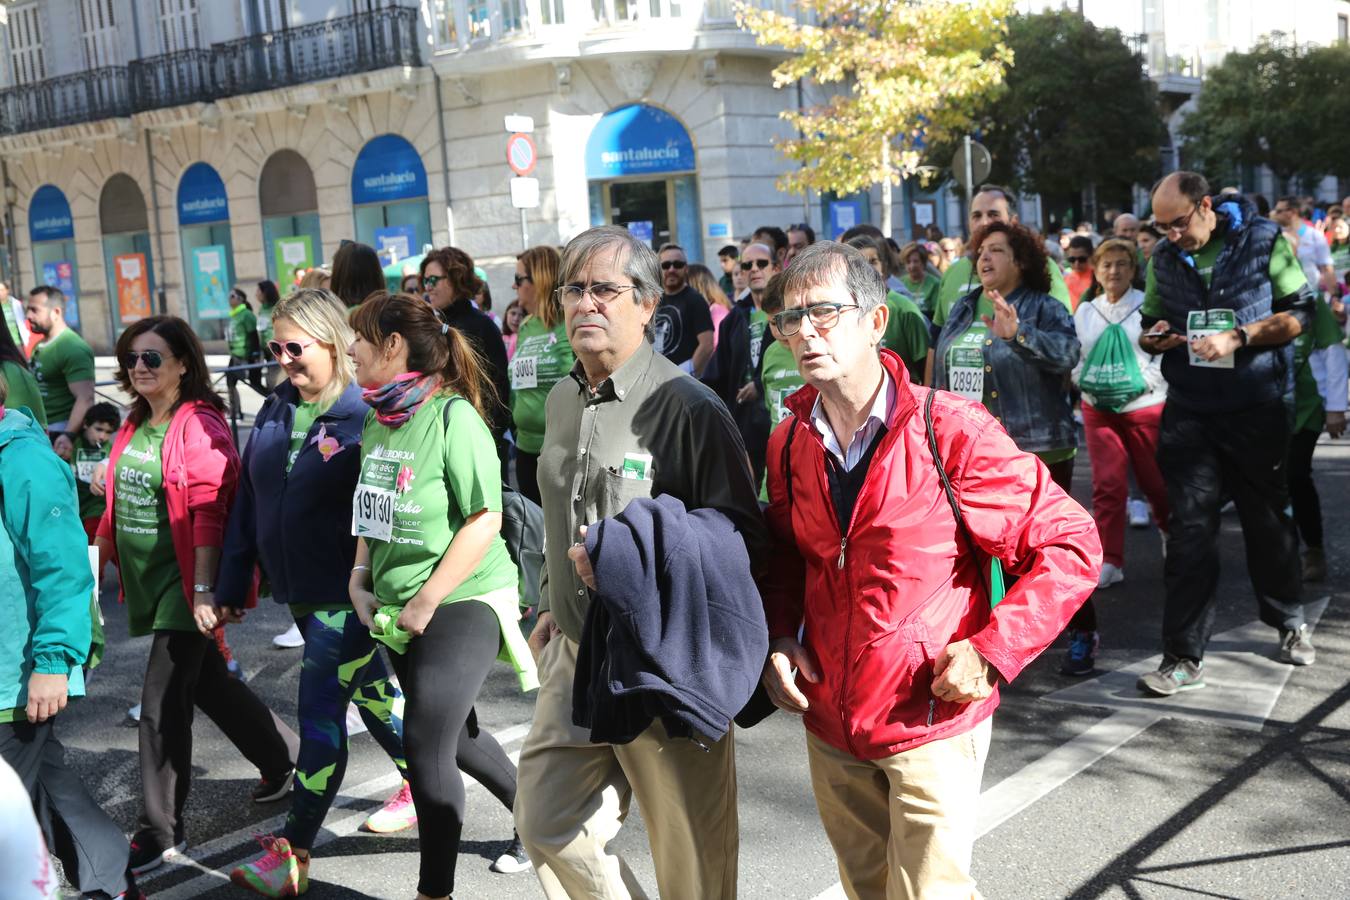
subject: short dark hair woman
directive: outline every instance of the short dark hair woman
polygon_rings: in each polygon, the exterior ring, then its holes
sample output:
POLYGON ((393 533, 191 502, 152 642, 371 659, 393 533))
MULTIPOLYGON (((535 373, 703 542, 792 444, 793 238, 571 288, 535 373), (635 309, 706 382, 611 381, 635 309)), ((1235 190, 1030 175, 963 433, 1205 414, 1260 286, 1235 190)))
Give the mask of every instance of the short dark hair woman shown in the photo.
POLYGON ((131 324, 116 342, 117 382, 132 399, 130 413, 113 441, 106 482, 107 505, 96 540, 103 557, 115 558, 132 636, 153 634, 142 691, 139 735, 143 806, 141 827, 132 841, 131 868, 135 874, 152 869, 186 845, 183 815, 191 774, 193 704, 201 708, 264 776, 252 795, 258 801, 277 799, 289 789, 296 738, 243 682, 229 676, 217 642, 199 632, 199 618, 212 608, 200 602, 214 591, 225 523, 238 480, 240 462, 196 334, 183 319, 156 315, 131 324))
POLYGON ((387 289, 386 280, 376 249, 364 244, 351 242, 340 247, 334 256, 329 289, 349 307, 358 306, 372 293, 387 289))

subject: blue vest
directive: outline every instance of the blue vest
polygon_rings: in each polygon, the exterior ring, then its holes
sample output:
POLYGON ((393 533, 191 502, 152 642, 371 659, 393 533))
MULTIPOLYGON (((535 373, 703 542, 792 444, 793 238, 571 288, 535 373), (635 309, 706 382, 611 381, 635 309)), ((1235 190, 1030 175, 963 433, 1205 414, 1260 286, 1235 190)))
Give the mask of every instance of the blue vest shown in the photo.
MULTIPOLYGON (((1215 263, 1208 289, 1189 256, 1171 241, 1161 241, 1153 254, 1152 265, 1164 317, 1175 333, 1186 334, 1188 313, 1193 310, 1232 309, 1238 325, 1248 324, 1270 317, 1275 299, 1269 275, 1270 256, 1281 231, 1276 223, 1256 216, 1254 207, 1243 198, 1237 200, 1242 211, 1243 223, 1221 235, 1225 243, 1215 263)), ((1163 354, 1162 371, 1168 385, 1168 403, 1201 412, 1230 412, 1254 408, 1282 399, 1291 402, 1294 387, 1293 342, 1274 347, 1242 348, 1236 351, 1233 369, 1191 366, 1185 344, 1163 354)), ((1226 217, 1220 214, 1221 226, 1226 217)))

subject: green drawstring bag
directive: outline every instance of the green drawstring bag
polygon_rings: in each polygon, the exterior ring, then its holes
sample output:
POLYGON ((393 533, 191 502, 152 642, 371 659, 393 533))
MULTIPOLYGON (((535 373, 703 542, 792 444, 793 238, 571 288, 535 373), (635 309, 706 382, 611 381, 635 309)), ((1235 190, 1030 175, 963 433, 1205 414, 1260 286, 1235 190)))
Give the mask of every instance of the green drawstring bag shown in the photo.
MULTIPOLYGON (((1080 389, 1091 397, 1092 405, 1106 412, 1118 412, 1131 401, 1147 391, 1148 386, 1140 369, 1132 342, 1120 323, 1109 323, 1084 360, 1079 380, 1080 389)), ((1102 313, 1088 301, 1093 310, 1102 316, 1102 313)))

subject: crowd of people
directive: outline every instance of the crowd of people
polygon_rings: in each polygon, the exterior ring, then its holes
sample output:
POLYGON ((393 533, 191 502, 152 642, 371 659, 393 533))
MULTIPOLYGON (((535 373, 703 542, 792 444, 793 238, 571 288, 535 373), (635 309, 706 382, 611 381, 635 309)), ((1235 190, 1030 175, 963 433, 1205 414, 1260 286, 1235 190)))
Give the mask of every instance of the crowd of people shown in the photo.
POLYGON ((269 280, 231 292, 226 403, 216 391, 202 343, 186 321, 162 314, 131 323, 115 342, 116 377, 126 408, 98 399, 92 349, 66 321, 62 291, 40 285, 19 305, 0 287, 8 328, 0 328, 0 599, 22 626, 0 639, 0 754, 31 796, 38 826, 72 886, 88 897, 141 897, 135 878, 185 851, 195 711, 201 709, 260 773, 251 800, 290 804, 284 827, 230 878, 265 897, 305 893, 316 837, 343 781, 353 709, 400 775, 400 787, 364 825, 377 833, 419 827, 418 900, 452 896, 469 774, 513 814, 517 831, 491 867, 504 875, 533 869, 548 898, 646 896, 611 844, 634 797, 641 802, 661 897, 735 897, 738 841, 734 733, 779 709, 804 718, 812 789, 848 897, 968 896, 979 788, 1000 688, 1058 640, 1064 677, 1093 674, 1099 642, 1095 593, 1124 581, 1126 526, 1157 528, 1159 548, 1130 566, 1162 569, 1161 667, 1138 680, 1150 697, 1202 688, 1217 597, 1220 510, 1235 505, 1261 620, 1276 630, 1279 659, 1296 666, 1315 662, 1301 587, 1328 575, 1312 456, 1320 434, 1343 435, 1347 400, 1347 209, 1212 190, 1199 173, 1174 172, 1154 187, 1148 221, 1122 212, 1103 236, 1088 226, 1048 237, 1018 222, 1011 190, 987 184, 973 194, 965 239, 927 232, 903 245, 867 224, 819 242, 809 224, 762 227, 703 267, 673 242, 654 247, 620 227, 598 227, 516 258, 513 301, 496 316, 485 274, 461 248, 430 249, 391 285, 373 248, 351 242, 284 291, 269 280), (137 719, 142 799, 139 827, 128 841, 63 761, 53 723, 106 651, 97 582, 111 564, 132 636, 150 635, 137 719), (288 606, 295 625, 276 642, 301 649, 294 730, 244 683, 225 636, 263 596, 288 606), (473 704, 497 659, 537 698, 517 767, 478 723, 473 704), (240 415, 239 381, 266 398, 238 449, 225 414, 240 415), (1080 450, 1091 467, 1090 514, 1069 495, 1080 450))

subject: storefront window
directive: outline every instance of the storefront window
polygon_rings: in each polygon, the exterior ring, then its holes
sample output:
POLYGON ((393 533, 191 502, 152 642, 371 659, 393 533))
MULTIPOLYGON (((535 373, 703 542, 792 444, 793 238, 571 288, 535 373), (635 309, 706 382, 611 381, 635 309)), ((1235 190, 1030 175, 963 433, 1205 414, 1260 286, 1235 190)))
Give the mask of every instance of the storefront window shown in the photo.
POLYGON ((184 288, 188 317, 201 338, 209 340, 220 339, 224 333, 224 323, 229 314, 228 294, 235 281, 232 241, 228 204, 223 182, 214 167, 198 161, 187 168, 180 182, 177 199, 184 277, 184 288))
POLYGON ((263 246, 268 278, 276 283, 283 296, 296 286, 297 274, 318 264, 323 257, 318 213, 317 192, 312 172, 306 160, 294 150, 284 149, 273 154, 265 164, 259 179, 259 197, 262 216, 263 246))
POLYGON ((352 192, 357 240, 376 248, 386 264, 420 253, 432 240, 425 168, 417 151, 406 139, 396 135, 383 135, 368 142, 358 156, 352 175, 352 192))
POLYGON ((114 333, 119 333, 129 324, 152 314, 154 285, 153 263, 146 205, 141 189, 129 175, 119 173, 108 180, 100 195, 99 210, 105 275, 114 333))
POLYGON ((68 201, 60 189, 52 185, 44 185, 34 192, 29 208, 29 232, 34 261, 34 271, 36 282, 59 288, 66 296, 65 318, 71 326, 80 331, 80 316, 78 302, 79 285, 72 217, 68 201))

